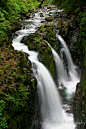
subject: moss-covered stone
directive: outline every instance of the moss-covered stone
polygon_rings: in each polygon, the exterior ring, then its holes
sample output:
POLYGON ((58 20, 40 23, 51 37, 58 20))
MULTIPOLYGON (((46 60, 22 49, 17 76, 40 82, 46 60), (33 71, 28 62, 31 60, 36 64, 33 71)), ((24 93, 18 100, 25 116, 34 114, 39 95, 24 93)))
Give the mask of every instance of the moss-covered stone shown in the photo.
MULTIPOLYGON (((81 128, 85 129, 86 127, 86 66, 85 62, 86 56, 86 51, 85 51, 84 56, 83 58, 82 56, 83 62, 82 60, 83 64, 82 62, 81 75, 81 80, 79 84, 78 83, 77 87, 74 100, 74 112, 75 120, 76 122, 80 122, 79 126, 78 124, 79 129, 83 129, 81 128)), ((85 50, 85 47, 84 49, 85 50)))
MULTIPOLYGON (((1 46, 0 51, 0 99, 1 105, 3 100, 5 103, 5 108, 1 109, 0 108, 1 114, 4 110, 3 119, 5 120, 3 125, 1 126, 4 127, 6 123, 6 128, 10 129, 12 128, 17 129, 15 128, 21 129, 21 128, 24 123, 23 124, 25 114, 28 108, 28 101, 31 101, 31 100, 29 100, 29 96, 32 96, 32 99, 34 98, 33 104, 33 108, 34 109, 34 104, 35 100, 34 96, 35 92, 36 85, 35 84, 34 78, 31 75, 31 66, 29 62, 28 61, 27 55, 23 54, 21 51, 19 52, 15 50, 14 51, 11 47, 7 48, 2 48, 1 46), (33 78, 33 81, 30 80, 32 80, 33 78), (31 93, 34 92, 33 94, 31 93)), ((30 126, 31 122, 30 120, 28 126, 30 126)), ((34 112, 34 110, 33 110, 31 111, 34 112)), ((29 107, 31 110, 30 106, 29 107)), ((33 119, 33 114, 32 117, 33 119)), ((2 119, 1 120, 2 122, 2 119)))
POLYGON ((53 21, 54 19, 55 18, 51 16, 49 17, 45 17, 45 20, 49 22, 49 21, 53 21))
POLYGON ((39 31, 43 33, 43 35, 37 33, 37 32, 34 34, 29 35, 29 36, 24 38, 23 40, 26 45, 28 45, 28 46, 30 50, 34 50, 39 52, 39 59, 49 70, 54 77, 55 75, 54 68, 53 59, 51 51, 46 42, 44 37, 46 37, 46 39, 54 48, 55 46, 56 41, 55 32, 53 30, 52 26, 50 24, 50 27, 41 26, 40 29, 42 27, 43 29, 43 27, 46 29, 39 31))
POLYGON ((54 9, 50 6, 47 6, 47 9, 52 9, 50 10, 54 9))

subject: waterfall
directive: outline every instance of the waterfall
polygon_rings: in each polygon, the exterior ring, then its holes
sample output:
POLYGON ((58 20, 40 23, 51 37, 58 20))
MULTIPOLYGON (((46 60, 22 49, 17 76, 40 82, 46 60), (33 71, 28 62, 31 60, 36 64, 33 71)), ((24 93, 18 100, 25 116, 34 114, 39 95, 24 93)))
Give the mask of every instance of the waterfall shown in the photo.
POLYGON ((63 48, 62 47, 62 51, 64 51, 67 61, 68 65, 69 72, 68 76, 66 70, 65 72, 64 70, 63 62, 61 61, 62 59, 58 56, 53 48, 49 45, 50 49, 51 48, 55 64, 57 66, 57 70, 56 71, 59 76, 60 80, 59 82, 59 86, 61 86, 61 84, 65 86, 66 87, 67 87, 69 93, 74 92, 75 92, 76 86, 76 85, 80 80, 78 74, 76 70, 76 66, 74 66, 71 56, 70 52, 65 42, 61 36, 57 34, 56 35, 56 36, 59 40, 60 41, 63 48), (64 77, 63 75, 61 79, 60 77, 59 70, 62 71, 60 70, 64 71, 62 74, 64 75, 64 77))
MULTIPOLYGON (((28 58, 31 62, 33 74, 37 81, 37 85, 38 93, 39 97, 40 105, 42 120, 42 129, 70 129, 75 129, 75 125, 73 119, 73 114, 67 114, 61 105, 61 99, 59 93, 59 92, 53 79, 50 73, 46 67, 40 62, 39 61, 38 56, 38 52, 31 51, 27 48, 29 47, 23 43, 21 43, 21 41, 23 37, 35 32, 36 31, 36 27, 38 27, 43 24, 40 22, 44 21, 45 17, 44 16, 48 15, 49 13, 49 11, 46 12, 46 8, 45 7, 45 12, 41 10, 39 10, 41 11, 34 14, 36 15, 32 18, 28 20, 25 20, 26 24, 27 22, 26 26, 22 27, 23 28, 15 33, 19 35, 15 37, 12 42, 12 46, 17 50, 22 51, 28 54, 28 58), (42 16, 41 18, 39 14, 42 12, 43 14, 43 18, 42 16), (24 28, 26 29, 23 29, 24 28)), ((68 90, 69 88, 70 93, 75 91, 76 84, 79 80, 77 76, 77 73, 71 57, 70 54, 70 53, 64 40, 57 34, 56 35, 56 36, 60 41, 62 45, 64 53, 65 53, 67 60, 68 64, 69 72, 71 79, 68 80, 67 78, 68 78, 67 74, 65 70, 63 62, 59 55, 56 52, 51 46, 47 41, 47 43, 50 48, 52 52, 53 57, 56 71, 56 77, 59 84, 60 86, 61 82, 68 90)), ((55 9, 54 10, 55 12, 55 9)))
POLYGON ((43 123, 42 125, 44 126, 49 124, 49 125, 54 123, 57 124, 54 122, 61 123, 63 120, 62 109, 60 96, 53 79, 50 74, 50 73, 44 65, 40 62, 39 63, 38 57, 38 53, 33 51, 29 51, 27 46, 21 43, 20 42, 22 37, 24 37, 24 35, 21 35, 17 37, 13 40, 13 47, 17 50, 22 50, 22 51, 27 53, 30 56, 28 57, 32 64, 32 68, 34 76, 37 80, 37 85, 38 91, 40 102, 41 107, 41 111, 43 123))
POLYGON ((35 59, 31 57, 33 56, 31 54, 29 58, 32 64, 32 67, 33 73, 37 80, 37 84, 39 96, 41 105, 41 111, 43 123, 47 123, 45 124, 49 123, 54 122, 57 120, 59 121, 57 122, 61 122, 63 118, 62 115, 62 110, 60 97, 57 89, 53 79, 52 78, 49 71, 47 69, 42 63, 37 60, 35 60, 36 58, 35 59))
POLYGON ((78 75, 76 71, 76 68, 73 63, 71 55, 69 50, 66 44, 66 43, 60 35, 56 34, 56 38, 58 38, 61 43, 62 47, 64 48, 64 52, 68 63, 69 71, 70 79, 72 80, 75 78, 77 78, 77 81, 79 77, 78 76, 78 75), (74 75, 74 78, 73 77, 74 75))
POLYGON ((64 68, 63 63, 61 59, 57 53, 56 52, 47 41, 45 41, 48 45, 50 48, 52 52, 54 62, 55 70, 55 75, 56 73, 55 78, 56 78, 55 81, 58 82, 59 82, 59 85, 61 83, 63 79, 65 80, 67 78, 66 73, 64 68))

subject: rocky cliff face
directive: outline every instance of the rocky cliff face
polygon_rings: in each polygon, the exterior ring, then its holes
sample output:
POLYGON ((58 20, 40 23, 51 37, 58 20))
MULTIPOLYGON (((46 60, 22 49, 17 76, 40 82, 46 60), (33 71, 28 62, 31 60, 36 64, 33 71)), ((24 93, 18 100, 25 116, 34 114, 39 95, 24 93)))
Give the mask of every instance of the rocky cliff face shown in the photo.
POLYGON ((82 54, 85 56, 82 56, 82 60, 81 75, 81 80, 79 84, 77 84, 76 91, 74 99, 74 114, 75 120, 78 124, 78 128, 81 129, 85 129, 86 127, 86 67, 85 63, 86 59, 86 53, 82 54))
POLYGON ((80 33, 79 28, 78 28, 76 23, 75 22, 71 22, 70 25, 68 35, 68 39, 65 39, 67 42, 69 46, 73 60, 75 64, 76 65, 80 68, 78 69, 77 69, 81 79, 80 78, 80 83, 77 84, 76 89, 74 100, 73 105, 74 118, 77 125, 77 129, 85 129, 86 127, 86 52, 85 47, 86 49, 85 45, 84 45, 80 42, 79 41, 79 35, 80 33))

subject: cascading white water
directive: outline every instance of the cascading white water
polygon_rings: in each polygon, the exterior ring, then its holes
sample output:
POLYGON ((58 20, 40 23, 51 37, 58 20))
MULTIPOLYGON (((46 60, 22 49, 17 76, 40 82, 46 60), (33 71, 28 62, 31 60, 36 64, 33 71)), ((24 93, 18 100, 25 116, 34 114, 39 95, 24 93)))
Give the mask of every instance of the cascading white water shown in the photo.
POLYGON ((60 97, 55 84, 49 72, 46 68, 42 63, 38 61, 38 54, 37 52, 29 51, 27 46, 21 43, 20 44, 21 38, 22 37, 24 37, 24 35, 21 35, 17 37, 13 40, 13 45, 16 50, 22 50, 22 51, 27 53, 28 55, 29 53, 29 57, 28 57, 32 64, 33 73, 37 80, 38 86, 39 95, 41 106, 41 111, 43 123, 42 125, 44 126, 49 124, 50 125, 53 121, 53 123, 57 121, 58 123, 62 123, 60 122, 63 121, 62 112, 61 102, 60 97))
POLYGON ((61 36, 57 34, 56 35, 56 36, 59 40, 60 41, 63 48, 64 48, 64 52, 66 56, 68 63, 69 68, 71 72, 75 72, 75 71, 72 59, 70 53, 70 51, 69 51, 67 46, 65 42, 61 36))
MULTIPOLYGON (((29 55, 28 58, 31 62, 32 66, 32 70, 34 75, 37 80, 38 93, 39 95, 41 111, 43 123, 42 124, 42 129, 70 129, 75 129, 75 125, 73 120, 73 116, 72 114, 68 114, 62 109, 60 97, 54 81, 51 76, 49 72, 44 65, 40 62, 39 61, 38 57, 38 53, 33 51, 29 51, 27 46, 25 44, 21 43, 22 38, 25 36, 29 35, 30 33, 34 33, 36 31, 36 27, 40 25, 37 25, 40 23, 41 26, 40 18, 42 21, 42 19, 39 14, 36 13, 35 17, 33 19, 27 20, 25 21, 28 22, 32 22, 31 24, 27 24, 24 30, 23 29, 19 31, 15 32, 20 36, 16 36, 13 40, 13 42, 12 44, 14 48, 14 49, 19 50, 25 52, 29 55)), ((48 44, 52 51, 53 57, 54 58, 58 76, 59 80, 66 80, 65 75, 65 73, 64 66, 60 57, 59 56, 50 45, 49 42, 48 44)), ((69 65, 73 64, 70 60, 69 63, 69 65)), ((67 81, 63 81, 65 82, 65 86, 66 84, 68 85, 67 81)), ((70 66, 71 72, 72 70, 72 66, 70 66)), ((49 13, 50 12, 46 12, 47 16, 49 13)), ((44 18, 43 16, 43 20, 44 22, 44 18)), ((39 11, 42 12, 42 11, 43 10, 39 11)), ((45 14, 45 12, 42 13, 45 14)), ((71 57, 66 57, 69 58, 71 57)), ((68 52, 68 50, 66 51, 68 52)), ((70 53, 66 53, 68 54, 70 53)), ((47 11, 47 8, 46 9, 47 11)), ((65 50, 65 47, 64 48, 65 50)))
POLYGON ((64 48, 64 52, 68 63, 69 71, 69 76, 70 74, 71 80, 75 78, 76 77, 79 82, 79 78, 78 80, 79 77, 76 71, 76 66, 74 66, 70 52, 66 44, 66 43, 60 35, 56 34, 56 36, 59 40, 60 41, 63 48, 64 48), (73 74, 74 78, 72 77, 71 77, 73 74))
POLYGON ((38 85, 37 87, 38 87, 39 94, 39 98, 41 98, 40 102, 41 104, 41 111, 42 115, 43 123, 46 122, 44 123, 49 123, 53 122, 57 120, 60 122, 63 121, 62 112, 61 102, 58 91, 57 90, 56 86, 49 72, 44 65, 40 62, 36 60, 30 55, 30 57, 29 58, 33 65, 33 68, 32 69, 35 77, 36 77, 38 85))
POLYGON ((45 41, 48 45, 50 48, 52 52, 53 57, 55 66, 56 73, 55 77, 56 75, 56 83, 58 80, 58 83, 61 83, 64 78, 64 80, 67 79, 66 73, 64 68, 63 63, 61 59, 57 53, 56 52, 47 41, 45 41))
POLYGON ((32 64, 32 68, 33 72, 34 75, 37 80, 37 84, 39 97, 40 101, 41 109, 42 118, 43 122, 42 125, 42 129, 64 129, 62 128, 67 129, 69 129, 69 127, 71 126, 71 128, 70 129, 75 129, 73 128, 75 128, 75 124, 73 123, 73 119, 72 115, 70 115, 68 116, 64 111, 61 106, 61 102, 60 97, 55 84, 49 72, 44 65, 40 62, 39 63, 38 57, 38 53, 33 51, 29 51, 27 46, 23 44, 24 45, 19 45, 23 43, 20 43, 21 39, 24 35, 16 37, 13 41, 13 45, 16 50, 22 50, 22 51, 27 53, 28 55, 29 53, 29 57, 28 57, 32 64))
POLYGON ((76 68, 73 63, 70 53, 66 44, 62 37, 60 35, 56 34, 56 36, 60 41, 62 45, 63 49, 64 52, 67 59, 68 66, 69 70, 69 76, 67 76, 67 74, 65 70, 64 69, 63 63, 62 60, 56 52, 49 44, 48 42, 48 44, 51 49, 53 56, 54 61, 56 66, 56 71, 59 77, 56 79, 60 79, 58 81, 60 87, 61 85, 61 84, 66 87, 67 87, 69 93, 75 92, 76 86, 76 84, 80 81, 79 78, 77 71, 76 73, 76 68), (62 73, 62 77, 61 75, 62 73))

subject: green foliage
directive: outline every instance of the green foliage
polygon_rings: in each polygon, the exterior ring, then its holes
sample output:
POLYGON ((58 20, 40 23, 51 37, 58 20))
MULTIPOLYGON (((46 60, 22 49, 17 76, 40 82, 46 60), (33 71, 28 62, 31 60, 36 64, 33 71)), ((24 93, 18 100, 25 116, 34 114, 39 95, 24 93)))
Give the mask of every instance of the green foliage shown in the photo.
POLYGON ((0 129, 4 128, 8 128, 9 126, 9 119, 11 122, 14 116, 15 118, 18 114, 18 116, 22 114, 21 113, 23 114, 27 106, 27 104, 29 92, 27 92, 25 87, 21 86, 23 85, 21 84, 20 83, 19 88, 15 89, 17 88, 11 89, 11 92, 8 91, 8 96, 7 94, 6 103, 4 100, 0 100, 0 129), (18 113, 17 115, 15 114, 18 113))
POLYGON ((45 5, 52 4, 53 0, 45 0, 43 3, 43 5, 45 5))
POLYGON ((42 27, 41 29, 40 27, 40 31, 43 31, 44 27, 42 27))
POLYGON ((56 41, 56 38, 50 38, 51 41, 56 41))
POLYGON ((79 24, 80 28, 79 41, 82 42, 84 50, 86 51, 86 12, 84 13, 80 13, 79 16, 79 24))
POLYGON ((75 14, 78 15, 79 13, 79 8, 76 8, 75 10, 75 14))
POLYGON ((10 29, 10 25, 8 20, 6 20, 4 16, 5 16, 4 13, 3 14, 0 10, 0 41, 3 40, 3 37, 7 36, 7 33, 10 29))
POLYGON ((40 39, 36 37, 34 39, 37 43, 41 43, 40 39))
POLYGON ((86 13, 82 13, 81 16, 80 29, 82 32, 84 30, 85 32, 86 29, 85 25, 86 27, 86 13))
POLYGON ((0 60, 4 60, 4 56, 0 56, 0 60))
POLYGON ((66 0, 62 2, 61 1, 61 5, 60 8, 64 8, 64 11, 68 13, 72 13, 70 12, 74 13, 76 11, 74 10, 78 11, 79 10, 75 10, 77 9, 78 5, 78 0, 74 1, 76 0, 72 0, 68 1, 70 0, 66 0))
POLYGON ((7 125, 7 124, 5 116, 6 115, 4 110, 5 108, 5 103, 7 103, 3 100, 0 100, 0 129, 9 127, 7 125))
POLYGON ((6 69, 9 67, 10 63, 9 63, 3 68, 6 69))
POLYGON ((17 28, 18 24, 17 25, 14 23, 18 23, 18 19, 21 17, 21 13, 22 14, 26 15, 24 14, 26 13, 30 10, 35 8, 38 7, 39 3, 40 5, 40 2, 32 0, 8 0, 4 1, 6 0, 1 0, 0 3, 0 45, 4 45, 7 43, 5 43, 8 39, 9 34, 12 32, 10 31, 16 28, 17 28))
POLYGON ((18 90, 14 89, 13 92, 14 93, 10 95, 9 93, 8 95, 8 99, 7 100, 9 104, 10 102, 9 109, 12 113, 13 115, 14 112, 18 112, 20 109, 21 111, 20 106, 22 108, 26 106, 27 101, 29 92, 26 92, 25 89, 25 87, 24 89, 21 85, 18 90))
POLYGON ((3 75, 4 71, 2 70, 0 70, 0 75, 3 75))

